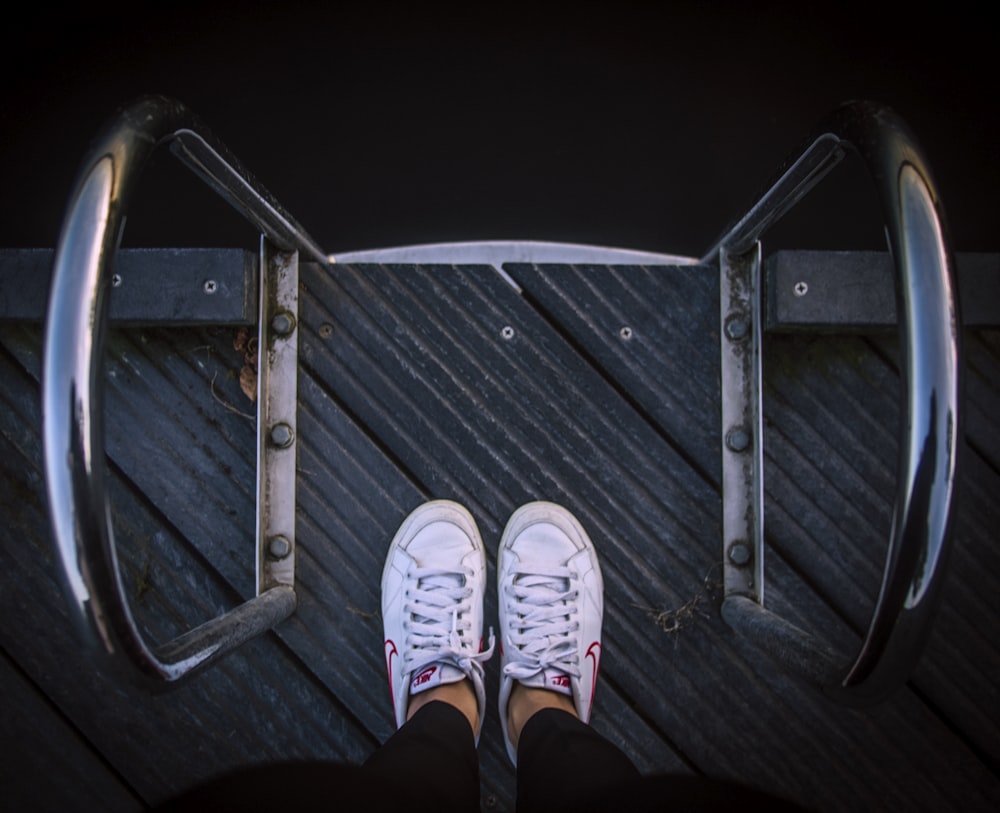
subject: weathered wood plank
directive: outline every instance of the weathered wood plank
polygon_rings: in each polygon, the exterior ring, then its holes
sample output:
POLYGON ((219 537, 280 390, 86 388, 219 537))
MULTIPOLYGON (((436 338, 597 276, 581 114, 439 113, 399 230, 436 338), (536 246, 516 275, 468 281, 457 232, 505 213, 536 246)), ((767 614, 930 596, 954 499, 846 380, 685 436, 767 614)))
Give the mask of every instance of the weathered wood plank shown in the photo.
MULTIPOLYGON (((188 743, 173 717, 181 708, 212 730, 237 732, 203 771, 244 760, 256 736, 240 731, 230 697, 287 702, 277 684, 320 718, 303 734, 285 719, 261 729, 278 752, 359 760, 393 729, 381 653, 378 583, 387 542, 409 510, 429 497, 453 497, 472 507, 492 555, 509 511, 530 498, 556 499, 579 513, 601 550, 607 585, 606 651, 594 723, 647 771, 699 772, 739 779, 833 811, 881 805, 919 809, 993 809, 1000 792, 988 745, 996 719, 969 722, 978 701, 991 702, 991 661, 978 668, 967 652, 968 621, 994 613, 976 568, 994 566, 977 554, 957 556, 964 589, 932 645, 912 688, 879 709, 860 712, 833 707, 733 636, 718 616, 714 580, 718 565, 720 496, 713 466, 717 405, 706 407, 717 387, 717 285, 711 275, 652 273, 647 291, 640 271, 575 269, 563 278, 585 277, 581 294, 547 279, 521 296, 490 268, 341 267, 329 269, 304 263, 299 401, 299 610, 275 632, 234 655, 149 711, 138 693, 134 713, 111 707, 151 738, 142 714, 166 716, 163 743, 188 743), (657 625, 656 612, 680 627, 669 634, 657 625), (266 676, 247 677, 264 664, 266 676)), ((109 348, 108 446, 116 471, 116 526, 122 525, 127 578, 151 636, 159 640, 253 592, 253 439, 252 406, 236 384, 242 357, 228 331, 114 331, 109 348), (140 491, 156 504, 154 516, 131 506, 140 491), (173 586, 171 576, 191 570, 188 584, 173 586)), ((769 606, 849 651, 881 565, 863 540, 888 521, 880 484, 892 481, 895 406, 891 369, 863 346, 839 355, 817 376, 815 357, 773 355, 768 434, 769 606), (843 455, 859 420, 866 428, 864 451, 843 455), (830 410, 823 399, 832 392, 850 408, 830 410), (832 462, 814 459, 828 443, 832 462)), ((0 643, 102 754, 120 753, 123 745, 95 725, 95 713, 52 677, 54 653, 0 643)), ((485 804, 512 808, 513 776, 500 740, 496 708, 489 704, 481 752, 485 804)), ((7 456, 40 490, 36 401, 4 412, 3 437, 19 451, 7 456)), ((177 756, 135 786, 146 801, 193 779, 177 756)), ((37 336, 3 330, 13 372, 37 371, 37 336)), ((992 534, 994 467, 987 466, 972 506, 985 506, 969 520, 970 535, 992 534)), ((41 508, 24 501, 16 520, 45 538, 41 508)), ((4 613, 26 604, 28 592, 4 588, 4 613)), ((110 676, 96 675, 89 690, 121 692, 110 676)), ((54 594, 31 638, 62 607, 54 594)), ((107 758, 124 777, 146 769, 130 758, 123 769, 107 758)), ((487 686, 498 685, 498 658, 487 665, 487 686)), ((488 595, 487 618, 496 616, 496 599, 488 595)))
MULTIPOLYGON (((893 387, 893 372, 856 338, 850 353, 825 360, 826 345, 813 345, 803 336, 792 353, 774 354, 769 341, 765 354, 765 442, 766 528, 771 549, 767 558, 769 605, 794 618, 795 608, 807 621, 814 613, 830 613, 816 602, 820 598, 850 623, 828 630, 842 651, 852 628, 856 633, 866 625, 882 571, 878 545, 888 536, 887 500, 893 497, 894 470, 895 398, 887 403, 880 392, 875 412, 869 405, 869 380, 893 387), (786 558, 813 589, 793 588, 788 594, 788 574, 781 574, 786 558), (863 361, 861 373, 851 372, 856 361, 863 361), (880 443, 865 442, 874 432, 880 443)), ((575 309, 574 276, 541 267, 513 267, 509 270, 530 297, 539 299, 551 319, 571 329, 573 342, 586 348, 590 355, 607 359, 602 366, 606 374, 639 401, 642 411, 687 446, 686 453, 694 458, 699 441, 678 431, 675 411, 667 406, 677 378, 673 361, 660 365, 652 352, 643 368, 651 383, 635 387, 635 372, 626 361, 615 361, 615 340, 601 323, 616 320, 606 315, 612 308, 595 300, 582 321, 575 309)), ((876 712, 882 720, 892 719, 894 732, 909 730, 928 752, 942 750, 932 733, 941 723, 935 722, 936 700, 920 710, 921 701, 901 696, 876 712)), ((973 735, 971 729, 985 727, 965 717, 967 728, 953 743, 958 760, 967 746, 982 757, 982 739, 973 735)), ((693 295, 685 304, 685 309, 708 313, 717 303, 699 302, 693 295)), ((960 787, 949 786, 945 792, 965 793, 960 787)), ((585 289, 579 298, 588 302, 593 299, 585 289)), ((995 776, 988 780, 996 792, 995 776)), ((674 283, 684 288, 681 276, 674 283)))
POLYGON ((669 441, 692 461, 711 483, 720 482, 720 453, 718 423, 720 388, 718 373, 718 272, 703 266, 669 267, 619 266, 615 267, 508 264, 504 269, 524 287, 529 301, 543 313, 550 313, 553 323, 601 369, 611 374, 612 384, 640 409, 656 404, 655 425, 663 430, 669 441), (666 389, 649 374, 654 369, 672 385, 666 389))
MULTIPOLYGON (((0 353, 0 376, 4 381, 2 419, 4 505, 17 504, 16 524, 4 523, 0 559, 3 571, 0 611, 8 621, 0 634, 3 649, 87 739, 107 763, 132 786, 145 804, 155 803, 190 785, 233 768, 282 759, 320 758, 355 761, 366 756, 374 742, 328 690, 272 634, 256 639, 192 682, 160 694, 124 679, 103 661, 83 652, 66 615, 63 597, 54 580, 42 488, 37 385, 6 353, 0 353)), ((119 537, 119 554, 137 617, 152 641, 164 640, 236 604, 241 597, 219 579, 162 516, 136 495, 133 485, 116 476, 112 478, 113 521, 119 537)), ((23 337, 4 335, 6 345, 19 345, 23 337)), ((149 416, 162 432, 170 432, 151 411, 149 416)))
POLYGON ((21 811, 74 810, 137 811, 143 808, 139 798, 103 760, 95 750, 4 653, 0 652, 0 687, 4 700, 4 711, 0 718, 0 745, 2 752, 0 763, 0 780, 6 809, 21 811))
MULTIPOLYGON (((258 287, 258 255, 241 249, 200 249, 122 248, 116 254, 108 300, 108 319, 118 325, 153 323, 161 325, 253 324, 257 317, 258 287)), ((0 322, 22 322, 42 324, 47 308, 55 250, 48 248, 4 249, 0 250, 0 322)))

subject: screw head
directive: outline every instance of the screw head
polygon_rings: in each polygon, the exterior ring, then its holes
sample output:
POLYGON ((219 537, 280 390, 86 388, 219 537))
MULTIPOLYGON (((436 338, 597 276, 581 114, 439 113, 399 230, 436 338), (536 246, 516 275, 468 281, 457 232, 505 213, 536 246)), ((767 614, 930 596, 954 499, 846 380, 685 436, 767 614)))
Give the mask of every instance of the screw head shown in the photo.
POLYGON ((512 339, 514 335, 514 331, 513 327, 509 326, 504 326, 501 330, 500 334, 503 339, 508 340, 512 339))
POLYGON ((277 535, 269 539, 267 553, 270 559, 279 560, 286 558, 291 552, 292 547, 290 542, 285 536, 277 535))
POLYGON ((804 281, 799 281, 795 283, 793 290, 796 297, 802 297, 806 295, 808 291, 808 284, 804 281))
POLYGON ((270 438, 271 442, 275 447, 282 448, 286 448, 291 445, 294 438, 294 434, 292 428, 286 423, 278 423, 273 425, 270 431, 270 438))
POLYGON ((634 333, 633 329, 627 325, 621 327, 619 333, 622 340, 628 341, 633 337, 634 333))
POLYGON ((122 283, 122 277, 116 273, 112 275, 111 280, 112 287, 119 287, 122 283))
POLYGON ((203 288, 206 294, 214 294, 218 288, 218 284, 215 280, 209 279, 204 282, 203 288))
POLYGON ((744 427, 737 427, 730 430, 726 436, 726 445, 731 451, 738 452, 743 452, 750 446, 750 434, 744 427))
POLYGON ((745 566, 750 562, 752 557, 750 548, 745 542, 739 541, 734 543, 730 546, 728 554, 730 561, 737 566, 745 566))

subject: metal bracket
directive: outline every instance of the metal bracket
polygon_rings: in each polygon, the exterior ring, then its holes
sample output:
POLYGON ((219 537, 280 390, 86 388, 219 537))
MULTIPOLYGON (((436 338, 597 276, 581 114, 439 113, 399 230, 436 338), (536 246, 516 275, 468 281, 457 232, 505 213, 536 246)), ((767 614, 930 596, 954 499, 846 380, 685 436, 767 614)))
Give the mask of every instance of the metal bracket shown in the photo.
POLYGON ((279 252, 262 238, 258 352, 257 443, 257 595, 280 585, 293 587, 295 568, 295 510, 296 504, 298 281, 298 252, 279 252))
POLYGON ((761 358, 760 277, 761 255, 759 242, 752 250, 740 255, 733 255, 723 248, 720 253, 720 313, 723 516, 723 567, 725 596, 744 596, 763 604, 763 507, 762 420, 760 412, 761 358))

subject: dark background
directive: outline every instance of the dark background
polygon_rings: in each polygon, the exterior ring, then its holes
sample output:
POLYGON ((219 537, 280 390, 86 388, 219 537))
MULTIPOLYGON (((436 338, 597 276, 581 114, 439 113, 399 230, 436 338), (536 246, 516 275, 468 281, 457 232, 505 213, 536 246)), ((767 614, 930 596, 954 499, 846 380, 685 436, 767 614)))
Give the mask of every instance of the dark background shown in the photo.
MULTIPOLYGON (((563 7, 493 3, 450 6, 245 3, 99 5, 61 12, 40 4, 6 20, 3 54, 0 247, 54 246, 67 196, 89 141, 117 107, 146 92, 169 95, 190 106, 328 252, 428 242, 488 239, 544 239, 700 255, 774 174, 780 164, 823 117, 846 100, 868 99, 890 105, 911 125, 927 152, 941 192, 955 248, 960 251, 997 251, 998 152, 995 29, 982 14, 949 2, 935 5, 743 3, 578 4, 563 7)), ((125 245, 255 247, 256 233, 165 152, 149 168, 129 216, 125 245)), ((769 236, 770 248, 884 248, 880 219, 861 167, 845 163, 769 236)))

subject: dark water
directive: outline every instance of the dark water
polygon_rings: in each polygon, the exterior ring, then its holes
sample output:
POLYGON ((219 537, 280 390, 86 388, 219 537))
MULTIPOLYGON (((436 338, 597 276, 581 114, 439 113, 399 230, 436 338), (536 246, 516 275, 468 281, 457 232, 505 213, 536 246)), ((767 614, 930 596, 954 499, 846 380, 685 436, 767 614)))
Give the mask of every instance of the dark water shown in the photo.
MULTIPOLYGON (((997 251, 998 142, 995 70, 989 54, 992 28, 980 13, 960 14, 952 3, 919 20, 904 6, 822 7, 772 3, 580 5, 557 11, 501 3, 472 6, 469 12, 373 4, 354 10, 330 2, 320 11, 294 4, 188 5, 182 3, 75 10, 26 9, 24 23, 7 25, 3 57, 0 246, 54 246, 67 194, 89 139, 116 107, 145 92, 172 95, 195 111, 321 244, 330 252, 425 242, 486 239, 562 240, 699 255, 740 211, 820 119, 848 99, 871 99, 894 107, 914 129, 932 160, 957 251, 997 251)), ((125 245, 256 245, 256 236, 241 220, 166 154, 154 162, 130 211, 125 245)), ((793 248, 882 248, 881 222, 861 167, 843 166, 771 235, 771 246, 793 248)))

